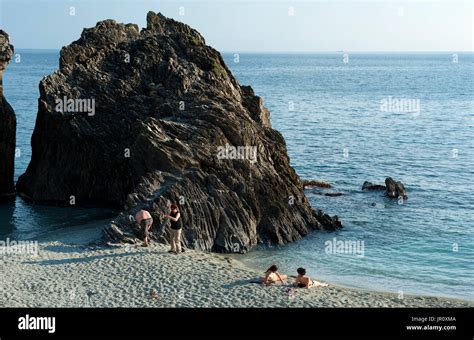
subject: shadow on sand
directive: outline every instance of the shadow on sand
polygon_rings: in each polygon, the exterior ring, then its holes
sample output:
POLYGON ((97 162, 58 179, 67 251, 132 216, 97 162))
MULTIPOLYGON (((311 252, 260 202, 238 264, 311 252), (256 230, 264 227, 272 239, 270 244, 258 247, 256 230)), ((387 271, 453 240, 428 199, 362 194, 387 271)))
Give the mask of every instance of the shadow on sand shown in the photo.
POLYGON ((53 252, 62 253, 77 253, 83 251, 87 249, 87 246, 83 245, 52 245, 44 248, 45 250, 53 252))
POLYGON ((73 258, 53 260, 28 261, 24 263, 31 264, 38 264, 47 266, 52 265, 58 265, 76 263, 84 263, 92 261, 97 260, 108 258, 116 258, 121 257, 138 255, 144 253, 138 252, 133 253, 115 254, 108 254, 93 256, 87 256, 79 258, 73 258))
POLYGON ((235 281, 229 284, 223 285, 222 284, 222 288, 229 289, 231 289, 240 286, 251 284, 257 284, 261 285, 261 281, 257 278, 253 278, 251 279, 244 279, 235 281))

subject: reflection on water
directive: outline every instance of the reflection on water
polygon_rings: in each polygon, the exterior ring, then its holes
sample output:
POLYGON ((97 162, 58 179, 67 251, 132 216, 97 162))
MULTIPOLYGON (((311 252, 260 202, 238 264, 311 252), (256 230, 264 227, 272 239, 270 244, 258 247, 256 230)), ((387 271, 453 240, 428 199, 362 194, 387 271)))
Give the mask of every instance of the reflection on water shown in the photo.
POLYGON ((5 238, 10 235, 12 235, 15 228, 15 224, 13 220, 13 217, 15 205, 15 201, 11 200, 12 201, 8 201, 0 202, 0 240, 5 238))
POLYGON ((96 208, 64 207, 54 207, 34 204, 23 201, 19 196, 14 201, 0 205, 0 239, 4 239, 8 237, 12 239, 28 239, 37 238, 47 234, 51 234, 60 230, 85 225, 89 225, 95 221, 104 224, 103 220, 111 219, 116 216, 118 212, 112 209, 96 208))

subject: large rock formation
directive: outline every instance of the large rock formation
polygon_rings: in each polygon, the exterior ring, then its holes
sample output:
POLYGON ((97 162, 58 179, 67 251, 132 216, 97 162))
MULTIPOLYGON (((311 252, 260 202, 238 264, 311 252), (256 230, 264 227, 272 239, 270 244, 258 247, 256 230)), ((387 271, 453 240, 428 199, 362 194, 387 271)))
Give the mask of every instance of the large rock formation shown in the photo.
POLYGON ((9 35, 2 30, 0 30, 0 200, 1 200, 14 194, 14 164, 16 140, 16 119, 14 111, 3 95, 3 73, 14 52, 14 48, 9 42, 9 35))
POLYGON ((332 230, 341 227, 340 222, 318 210, 313 210, 303 192, 299 177, 291 167, 282 135, 271 127, 268 111, 249 86, 240 86, 216 50, 206 45, 203 37, 189 26, 150 12, 147 17, 147 27, 140 31, 135 24, 121 24, 111 20, 100 21, 94 28, 85 29, 79 39, 60 51, 60 70, 41 80, 38 116, 32 139, 32 160, 26 172, 19 180, 17 188, 23 197, 36 201, 89 205, 108 204, 126 209, 106 230, 107 238, 117 241, 133 241, 136 234, 127 216, 140 208, 148 209, 157 223, 161 212, 166 211, 170 202, 179 203, 184 225, 184 242, 187 247, 217 251, 245 251, 260 243, 281 244, 299 239, 314 229, 332 230))

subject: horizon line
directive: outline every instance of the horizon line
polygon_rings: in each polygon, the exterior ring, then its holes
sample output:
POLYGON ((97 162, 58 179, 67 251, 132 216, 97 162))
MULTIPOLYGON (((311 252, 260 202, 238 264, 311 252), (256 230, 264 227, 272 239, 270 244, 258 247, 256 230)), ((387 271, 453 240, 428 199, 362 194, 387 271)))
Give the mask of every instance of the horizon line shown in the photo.
MULTIPOLYGON (((273 54, 306 54, 329 53, 474 53, 474 50, 403 50, 399 51, 391 50, 335 50, 295 51, 263 51, 241 50, 243 51, 235 50, 223 50, 221 51, 217 50, 221 53, 250 53, 273 54)), ((19 47, 15 47, 15 50, 25 50, 48 51, 59 51, 63 48, 41 48, 19 47)))

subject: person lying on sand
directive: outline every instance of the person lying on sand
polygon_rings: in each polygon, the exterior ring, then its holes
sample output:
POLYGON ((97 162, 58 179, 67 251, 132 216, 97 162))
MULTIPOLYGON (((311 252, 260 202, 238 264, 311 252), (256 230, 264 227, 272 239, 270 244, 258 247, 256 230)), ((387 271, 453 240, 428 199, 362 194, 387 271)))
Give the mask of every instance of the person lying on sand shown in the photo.
POLYGON ((275 265, 270 266, 265 273, 265 277, 263 277, 260 279, 262 283, 267 285, 279 282, 282 282, 287 279, 288 275, 280 274, 278 271, 278 267, 275 265))
POLYGON ((143 238, 144 236, 144 242, 143 246, 146 247, 150 244, 149 243, 148 237, 153 223, 153 219, 148 211, 141 209, 135 216, 135 220, 138 225, 142 228, 143 238))
POLYGON ((310 277, 306 276, 306 269, 301 267, 296 270, 298 274, 295 280, 294 285, 295 286, 299 288, 324 287, 328 286, 328 284, 312 280, 311 279, 310 277))

